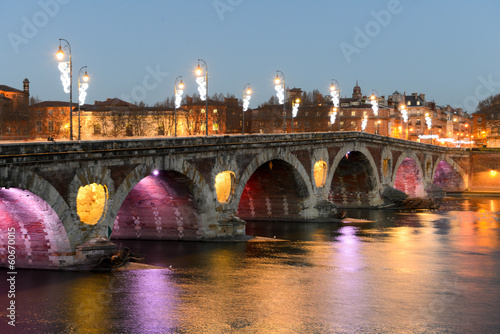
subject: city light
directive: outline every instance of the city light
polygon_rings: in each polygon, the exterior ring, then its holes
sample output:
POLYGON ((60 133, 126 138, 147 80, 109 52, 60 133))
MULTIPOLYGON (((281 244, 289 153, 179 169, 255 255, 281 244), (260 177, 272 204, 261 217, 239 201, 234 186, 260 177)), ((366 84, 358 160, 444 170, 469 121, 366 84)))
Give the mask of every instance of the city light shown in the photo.
POLYGON ((300 104, 300 99, 297 98, 294 103, 293 105, 292 112, 292 117, 296 117, 297 115, 300 104))
POLYGON ((425 114, 425 118, 426 124, 428 129, 431 129, 432 125, 432 120, 428 113, 425 114))
POLYGON ((86 90, 88 89, 89 85, 87 82, 89 81, 89 77, 86 71, 84 75, 82 78, 84 82, 85 83, 80 83, 79 81, 79 105, 82 106, 85 102, 85 101, 87 94, 86 90))
POLYGON ((362 123, 361 126, 363 132, 366 128, 368 122, 368 118, 367 115, 365 115, 362 120, 362 123))
POLYGON ((275 82, 276 86, 275 84, 276 95, 279 101, 279 104, 284 104, 284 89, 282 85, 280 84, 281 82, 280 78, 277 76, 274 82, 275 82))
POLYGON ((245 92, 245 94, 243 98, 243 111, 247 111, 248 109, 251 97, 252 90, 249 87, 245 92))
POLYGON ((375 116, 378 116, 379 107, 378 106, 378 100, 377 98, 373 93, 371 97, 370 96, 371 101, 372 109, 375 116))
POLYGON ((405 105, 401 105, 400 107, 402 116, 404 122, 407 123, 408 121, 408 115, 405 105))
POLYGON ((175 107, 178 108, 181 106, 182 100, 183 91, 184 85, 181 79, 181 82, 176 86, 177 88, 175 91, 175 107))
POLYGON ((58 66, 58 68, 61 73, 60 80, 61 78, 62 85, 65 93, 70 93, 71 80, 70 75, 70 67, 68 63, 66 62, 60 62, 58 66))

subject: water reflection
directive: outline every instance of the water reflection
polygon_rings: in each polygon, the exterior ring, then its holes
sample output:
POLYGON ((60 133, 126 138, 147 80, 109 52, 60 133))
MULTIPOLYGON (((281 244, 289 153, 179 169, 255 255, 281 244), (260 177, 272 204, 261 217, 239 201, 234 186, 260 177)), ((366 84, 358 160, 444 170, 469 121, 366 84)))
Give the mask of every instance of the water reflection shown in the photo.
MULTIPOLYGON (((39 332, 58 333, 294 333, 429 333, 488 333, 499 332, 500 292, 499 199, 449 198, 438 211, 401 213, 394 211, 349 210, 348 216, 367 221, 348 223, 250 222, 247 226, 247 234, 289 240, 239 243, 205 242, 117 241, 145 256, 148 263, 173 269, 128 271, 108 273, 65 273, 53 271, 22 271, 18 277, 19 328, 23 333, 35 329, 39 332)), ((0 302, 5 305, 6 297, 0 295, 0 302)), ((5 282, 0 282, 0 288, 5 289, 5 282)))

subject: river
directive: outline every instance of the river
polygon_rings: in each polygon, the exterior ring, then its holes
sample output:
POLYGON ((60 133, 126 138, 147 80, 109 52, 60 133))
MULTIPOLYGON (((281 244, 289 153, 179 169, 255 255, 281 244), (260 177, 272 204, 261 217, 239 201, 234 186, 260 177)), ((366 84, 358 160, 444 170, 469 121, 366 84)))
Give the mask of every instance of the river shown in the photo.
POLYGON ((449 197, 438 211, 405 213, 377 210, 348 210, 348 216, 362 221, 347 223, 248 222, 246 234, 266 237, 273 240, 242 242, 183 242, 114 240, 119 244, 145 256, 146 263, 167 268, 108 272, 71 272, 36 270, 19 270, 16 279, 16 328, 8 327, 6 315, 8 285, 5 278, 1 282, 0 333, 325 333, 500 333, 500 197, 449 197))

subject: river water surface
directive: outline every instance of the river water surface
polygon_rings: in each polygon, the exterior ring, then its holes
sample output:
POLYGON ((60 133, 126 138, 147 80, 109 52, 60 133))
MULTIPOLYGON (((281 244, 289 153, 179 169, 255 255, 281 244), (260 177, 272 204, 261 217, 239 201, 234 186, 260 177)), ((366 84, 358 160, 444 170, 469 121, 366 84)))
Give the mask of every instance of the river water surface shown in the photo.
POLYGON ((114 240, 146 257, 146 263, 167 268, 110 272, 75 272, 19 270, 16 279, 16 299, 17 313, 15 330, 6 324, 7 289, 6 278, 2 280, 0 333, 310 333, 500 333, 500 198, 446 198, 440 210, 432 212, 399 213, 394 211, 354 210, 348 212, 349 217, 370 220, 366 222, 330 223, 248 222, 247 234, 268 237, 271 241, 233 242, 179 242, 114 240))

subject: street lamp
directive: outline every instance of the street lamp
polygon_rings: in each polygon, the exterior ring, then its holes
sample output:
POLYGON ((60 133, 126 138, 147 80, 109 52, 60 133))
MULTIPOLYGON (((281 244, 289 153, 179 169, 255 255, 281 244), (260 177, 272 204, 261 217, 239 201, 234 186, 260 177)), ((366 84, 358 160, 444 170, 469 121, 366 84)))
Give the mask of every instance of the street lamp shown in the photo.
POLYGON ((87 73, 87 66, 83 66, 79 71, 78 76, 78 101, 79 99, 78 108, 78 139, 80 142, 81 138, 81 121, 80 123, 81 113, 80 106, 84 104, 85 99, 86 95, 86 89, 88 88, 88 84, 87 83, 89 79, 89 77, 87 73), (82 78, 84 83, 83 82, 83 86, 80 82, 81 74, 83 69, 85 69, 85 73, 82 78))
POLYGON ((245 131, 244 128, 245 127, 244 118, 245 111, 249 110, 248 109, 249 101, 251 97, 252 91, 250 85, 250 83, 248 83, 244 86, 243 91, 243 98, 242 117, 242 133, 244 136, 245 131))
POLYGON ((197 81, 199 85, 198 89, 200 93, 201 100, 205 100, 206 104, 205 112, 206 116, 205 124, 206 126, 206 136, 208 136, 208 67, 206 62, 202 59, 198 59, 198 66, 196 70, 195 71, 196 76, 198 77, 197 81), (201 67, 200 66, 200 62, 203 62, 205 69, 205 74, 204 83, 200 80, 198 79, 202 78, 203 71, 201 67), (203 99, 203 96, 202 91, 205 90, 205 99, 203 99), (204 88, 202 87, 205 86, 204 88))
POLYGON ((340 86, 337 80, 333 79, 331 79, 330 93, 332 97, 332 100, 334 107, 333 113, 331 117, 332 130, 333 128, 333 123, 335 120, 335 118, 338 114, 338 129, 340 133, 340 86))
POLYGON ((430 141, 431 145, 433 144, 432 131, 432 120, 429 114, 430 113, 425 113, 425 119, 428 130, 430 130, 430 141))
MULTIPOLYGON (((69 61, 66 63, 69 64, 69 78, 70 82, 69 83, 70 105, 70 140, 73 140, 73 134, 72 113, 72 61, 71 48, 70 44, 67 40, 63 39, 60 38, 59 41, 60 45, 58 50, 56 53, 56 58, 60 61, 62 61, 65 55, 63 49, 67 49, 69 52, 69 61), (65 42, 65 46, 61 46, 61 41, 65 42)), ((63 71, 60 66, 61 73, 63 71)), ((62 80, 64 74, 61 77, 62 80)), ((66 92, 66 88, 65 86, 65 90, 66 92)), ((65 85, 64 82, 63 85, 65 85)))
POLYGON ((408 134, 409 136, 408 129, 408 114, 406 110, 406 106, 403 104, 401 104, 400 107, 403 120, 404 123, 406 123, 406 140, 408 140, 408 134))
POLYGON ((297 116, 299 105, 300 107, 300 98, 296 98, 292 103, 292 110, 291 127, 291 133, 293 133, 294 122, 294 118, 297 116))
POLYGON ((182 76, 179 76, 175 79, 174 86, 175 103, 174 108, 174 135, 176 138, 177 134, 177 108, 179 108, 181 104, 184 85, 182 81, 182 76), (177 83, 180 78, 180 82, 178 85, 177 83))
POLYGON ((284 133, 286 133, 286 98, 285 81, 285 77, 284 73, 278 70, 277 69, 277 74, 275 80, 274 79, 275 84, 275 88, 277 91, 277 97, 283 100, 283 115, 284 123, 283 125, 284 129, 284 133), (282 91, 280 93, 280 87, 282 87, 282 91), (282 80, 278 75, 281 74, 282 80))

